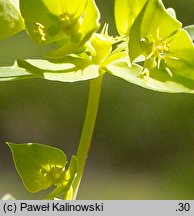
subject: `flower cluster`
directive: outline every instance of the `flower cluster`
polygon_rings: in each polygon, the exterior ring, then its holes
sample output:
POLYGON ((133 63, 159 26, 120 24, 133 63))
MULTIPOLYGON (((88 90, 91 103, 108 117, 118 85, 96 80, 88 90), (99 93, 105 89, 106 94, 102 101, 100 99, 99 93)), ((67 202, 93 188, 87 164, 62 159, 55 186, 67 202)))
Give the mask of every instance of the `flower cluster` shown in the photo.
MULTIPOLYGON (((18 60, 13 67, 5 67, 0 69, 7 72, 0 77, 1 81, 23 78, 39 77, 50 80, 66 82, 73 82, 97 78, 106 72, 143 87, 154 90, 173 93, 178 92, 194 93, 194 47, 193 43, 194 27, 193 25, 183 28, 181 22, 176 19, 176 15, 173 9, 166 9, 161 0, 115 0, 115 19, 116 25, 119 35, 114 37, 108 35, 108 24, 105 24, 100 33, 98 33, 100 16, 99 11, 94 0, 56 0, 54 3, 50 0, 15 0, 16 5, 12 5, 12 0, 8 0, 6 4, 10 4, 13 8, 12 12, 3 10, 3 20, 7 22, 7 17, 10 17, 9 27, 6 34, 8 36, 24 29, 24 27, 31 39, 38 43, 43 45, 52 44, 51 51, 45 53, 43 59, 26 59, 18 60), (18 19, 13 19, 13 12, 18 19), (20 28, 17 28, 19 20, 20 28), (18 2, 20 6, 18 10, 18 2)), ((5 0, 0 0, 0 6, 5 4, 5 0)))

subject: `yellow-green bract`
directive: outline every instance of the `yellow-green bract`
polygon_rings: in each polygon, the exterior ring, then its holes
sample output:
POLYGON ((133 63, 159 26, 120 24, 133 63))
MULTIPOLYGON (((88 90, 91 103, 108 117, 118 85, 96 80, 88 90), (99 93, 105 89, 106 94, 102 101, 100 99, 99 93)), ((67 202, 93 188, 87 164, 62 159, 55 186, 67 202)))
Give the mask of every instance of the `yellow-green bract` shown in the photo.
MULTIPOLYGON (((115 7, 115 15, 117 26, 119 33, 127 37, 128 44, 126 50, 128 51, 127 56, 128 60, 123 59, 119 62, 114 62, 109 65, 108 69, 111 73, 137 85, 154 90, 176 93, 177 92, 184 92, 193 93, 194 85, 194 46, 192 40, 186 31, 182 29, 182 25, 169 10, 165 9, 162 1, 158 0, 139 1, 138 8, 134 13, 132 8, 126 8, 122 16, 122 19, 128 20, 129 14, 133 13, 133 22, 127 22, 123 26, 121 21, 119 23, 118 14, 122 11, 117 0, 116 0, 117 6, 117 10, 115 7), (126 62, 130 63, 127 70, 126 62)), ((132 0, 123 0, 124 3, 132 6, 132 0)))
POLYGON ((21 13, 25 21, 26 29, 33 40, 41 44, 48 44, 54 42, 58 42, 57 44, 62 47, 48 54, 51 57, 60 57, 65 55, 76 51, 82 46, 99 27, 99 12, 95 4, 94 0, 79 0, 81 1, 73 0, 72 1, 66 0, 20 0, 20 7, 21 13))
POLYGON ((132 63, 138 56, 143 55, 145 58, 145 62, 143 68, 143 72, 149 72, 153 70, 166 71, 172 78, 175 73, 188 78, 194 79, 194 46, 191 39, 187 33, 187 32, 181 29, 182 26, 180 22, 173 17, 166 11, 164 7, 160 1, 153 0, 149 0, 144 7, 134 23, 131 30, 129 37, 129 57, 132 63))
POLYGON ((41 191, 46 189, 54 185, 57 188, 47 196, 51 199, 64 193, 68 195, 71 190, 71 187, 75 177, 76 177, 77 167, 77 160, 75 156, 73 156, 69 165, 68 169, 66 169, 67 159, 65 153, 61 150, 57 148, 45 145, 35 143, 31 143, 19 144, 8 143, 12 153, 14 161, 15 166, 27 190, 33 193, 41 191))

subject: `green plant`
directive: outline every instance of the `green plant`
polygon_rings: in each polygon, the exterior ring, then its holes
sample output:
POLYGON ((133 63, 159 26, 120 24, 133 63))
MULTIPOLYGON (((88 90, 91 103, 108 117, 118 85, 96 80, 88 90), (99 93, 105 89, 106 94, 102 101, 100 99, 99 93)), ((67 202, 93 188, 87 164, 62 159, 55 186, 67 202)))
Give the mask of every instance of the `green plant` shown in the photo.
POLYGON ((177 20, 173 9, 165 9, 161 0, 115 0, 115 17, 116 25, 119 35, 114 37, 108 35, 108 24, 104 24, 102 30, 98 34, 100 14, 94 0, 84 0, 76 1, 58 0, 54 2, 50 0, 0 0, 0 7, 1 15, 0 25, 7 28, 0 28, 0 38, 3 39, 23 30, 27 31, 30 38, 38 44, 52 47, 52 51, 46 52, 43 59, 16 59, 14 66, 0 67, 0 81, 12 81, 22 79, 42 78, 53 81, 72 82, 90 80, 90 87, 87 111, 78 149, 76 155, 72 157, 68 165, 67 158, 62 150, 48 146, 34 143, 17 144, 7 143, 11 150, 16 168, 27 190, 33 193, 55 186, 54 190, 45 199, 51 199, 63 196, 64 199, 75 199, 83 173, 90 145, 95 124, 104 73, 108 73, 145 88, 157 91, 173 93, 194 93, 194 47, 193 43, 194 25, 183 28, 181 23, 177 20))

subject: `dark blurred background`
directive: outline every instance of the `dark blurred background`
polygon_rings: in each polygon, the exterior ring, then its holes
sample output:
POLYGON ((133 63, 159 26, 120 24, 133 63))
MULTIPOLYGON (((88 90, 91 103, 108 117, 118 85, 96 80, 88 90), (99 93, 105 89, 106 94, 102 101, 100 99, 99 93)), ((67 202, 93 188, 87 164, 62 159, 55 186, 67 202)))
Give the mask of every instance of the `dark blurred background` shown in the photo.
MULTIPOLYGON (((99 110, 93 140, 79 194, 78 199, 194 199, 194 96, 187 94, 172 94, 156 92, 144 89, 107 74, 104 80, 99 110)), ((85 113, 87 102, 89 82, 78 82, 73 84, 47 81, 39 79, 0 83, 0 197, 7 192, 11 193, 18 199, 40 199, 42 194, 30 194, 23 187, 22 183, 15 170, 9 149, 4 142, 8 141, 18 143, 33 142, 51 145, 62 148, 69 158, 75 153, 79 140, 85 113)), ((19 58, 40 56, 44 52, 44 48, 37 47, 33 42, 29 41, 25 33, 20 33, 8 40, 0 41, 0 65, 12 64, 14 59, 19 58)), ((188 25, 194 23, 194 0, 164 0, 165 6, 175 8, 178 19, 182 21, 183 25, 188 25)), ((101 23, 110 22, 110 31, 112 35, 116 35, 113 13, 113 0, 99 1, 97 2, 101 11, 102 18, 101 23)))

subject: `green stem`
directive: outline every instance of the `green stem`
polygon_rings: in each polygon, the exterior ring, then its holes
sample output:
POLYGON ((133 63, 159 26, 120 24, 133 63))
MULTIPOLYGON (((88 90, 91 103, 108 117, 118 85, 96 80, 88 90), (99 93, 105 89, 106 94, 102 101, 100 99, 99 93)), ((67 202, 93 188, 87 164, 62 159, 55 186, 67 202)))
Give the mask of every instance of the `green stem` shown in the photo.
POLYGON ((90 86, 88 102, 84 123, 81 136, 80 141, 77 152, 78 167, 77 176, 74 183, 73 182, 74 195, 73 199, 76 199, 77 194, 79 186, 83 173, 85 165, 87 158, 88 152, 90 148, 91 141, 95 125, 99 102, 103 77, 101 74, 101 76, 97 78, 90 81, 90 86))

